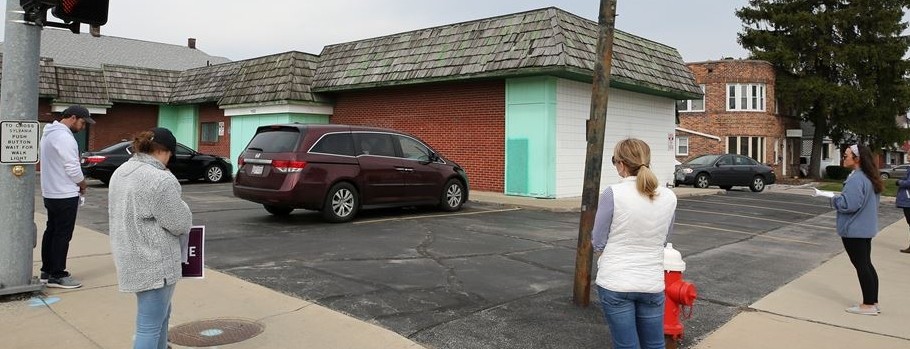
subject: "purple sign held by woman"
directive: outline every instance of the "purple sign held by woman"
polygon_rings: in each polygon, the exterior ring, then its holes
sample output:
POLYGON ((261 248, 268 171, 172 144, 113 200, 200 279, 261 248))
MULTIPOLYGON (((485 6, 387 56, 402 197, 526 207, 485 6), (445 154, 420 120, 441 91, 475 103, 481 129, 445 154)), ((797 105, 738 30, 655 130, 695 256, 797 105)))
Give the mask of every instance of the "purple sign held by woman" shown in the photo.
POLYGON ((182 275, 185 278, 204 278, 204 236, 205 226, 193 226, 190 230, 188 234, 181 236, 181 249, 183 254, 182 275))

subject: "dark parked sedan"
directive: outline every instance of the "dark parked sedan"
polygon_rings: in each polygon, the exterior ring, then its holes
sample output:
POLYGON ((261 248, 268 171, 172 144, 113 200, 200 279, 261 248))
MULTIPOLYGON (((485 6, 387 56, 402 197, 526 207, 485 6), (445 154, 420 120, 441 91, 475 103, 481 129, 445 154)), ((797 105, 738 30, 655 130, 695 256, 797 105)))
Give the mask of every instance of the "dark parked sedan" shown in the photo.
POLYGON ((675 184, 693 185, 698 188, 706 188, 712 185, 728 190, 735 186, 748 186, 754 192, 762 192, 766 185, 775 183, 776 177, 771 167, 760 163, 749 157, 735 154, 720 154, 718 155, 703 155, 678 166, 675 175, 675 184))
MULTIPOLYGON (((167 166, 178 179, 191 180, 203 179, 210 182, 219 182, 231 178, 232 166, 226 159, 213 155, 199 153, 178 142, 174 161, 167 166)), ((131 142, 124 141, 95 152, 84 152, 81 157, 81 165, 83 173, 86 177, 98 179, 105 184, 109 183, 112 173, 132 156, 131 142)))

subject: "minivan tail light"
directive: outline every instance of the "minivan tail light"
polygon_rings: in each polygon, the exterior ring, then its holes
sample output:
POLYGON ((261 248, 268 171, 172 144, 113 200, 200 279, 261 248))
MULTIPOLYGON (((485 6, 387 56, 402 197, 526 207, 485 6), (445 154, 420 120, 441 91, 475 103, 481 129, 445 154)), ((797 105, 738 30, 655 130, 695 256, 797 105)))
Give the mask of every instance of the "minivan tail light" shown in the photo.
POLYGON ((301 172, 307 164, 305 161, 287 160, 272 160, 272 166, 278 171, 284 173, 290 173, 301 172))
POLYGON ((245 161, 243 157, 239 157, 238 160, 238 164, 239 166, 237 167, 243 167, 243 166, 245 163, 245 161))
POLYGON ((89 156, 85 158, 84 159, 83 163, 88 164, 97 164, 102 162, 107 158, 104 156, 94 155, 96 156, 89 156))

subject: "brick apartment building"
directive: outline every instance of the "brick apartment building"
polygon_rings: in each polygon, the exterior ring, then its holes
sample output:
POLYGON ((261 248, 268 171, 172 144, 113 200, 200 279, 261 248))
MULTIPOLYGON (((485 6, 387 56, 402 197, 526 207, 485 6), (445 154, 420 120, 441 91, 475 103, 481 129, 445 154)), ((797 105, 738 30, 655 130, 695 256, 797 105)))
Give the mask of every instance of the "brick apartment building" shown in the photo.
POLYGON ((687 63, 687 67, 693 72, 697 84, 702 88, 704 95, 703 99, 678 101, 679 123, 676 133, 676 156, 678 161, 682 162, 703 154, 732 153, 747 155, 760 162, 771 165, 779 176, 794 176, 799 174, 799 159, 802 146, 800 124, 797 118, 778 114, 775 96, 775 73, 772 65, 767 61, 726 59, 726 60, 687 63))

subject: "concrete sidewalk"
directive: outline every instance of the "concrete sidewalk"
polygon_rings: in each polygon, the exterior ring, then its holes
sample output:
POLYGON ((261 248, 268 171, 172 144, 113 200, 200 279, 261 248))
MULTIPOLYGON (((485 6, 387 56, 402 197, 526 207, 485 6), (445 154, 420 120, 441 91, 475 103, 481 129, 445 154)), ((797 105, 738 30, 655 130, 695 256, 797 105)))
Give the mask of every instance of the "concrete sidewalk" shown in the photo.
MULTIPOLYGON (((0 303, 0 348, 66 348, 73 349, 106 348, 131 348, 135 322, 136 302, 134 294, 119 293, 108 236, 77 226, 70 248, 68 267, 83 283, 83 287, 70 290, 46 288, 42 296, 26 300, 0 303)), ((414 349, 423 347, 391 331, 300 299, 290 296, 208 269, 204 279, 186 279, 179 282, 175 292, 170 322, 172 336, 174 326, 205 320, 245 320, 259 325, 264 330, 255 337, 221 347, 240 348, 371 348, 414 349)), ((39 274, 40 247, 34 250, 34 276, 39 274)), ((45 216, 36 213, 35 220, 40 233, 44 228, 45 216)), ((225 328, 222 336, 231 336, 246 330, 225 328)), ((172 345, 176 349, 184 346, 172 345)))
POLYGON ((847 314, 844 309, 862 301, 861 293, 855 271, 845 253, 841 253, 820 266, 749 306, 750 311, 742 312, 698 344, 696 348, 704 349, 713 348, 860 348, 875 349, 910 348, 910 303, 906 299, 910 284, 910 254, 900 253, 899 249, 906 248, 908 243, 908 224, 901 220, 886 227, 873 240, 872 257, 880 282, 879 296, 882 313, 878 316, 847 314))

